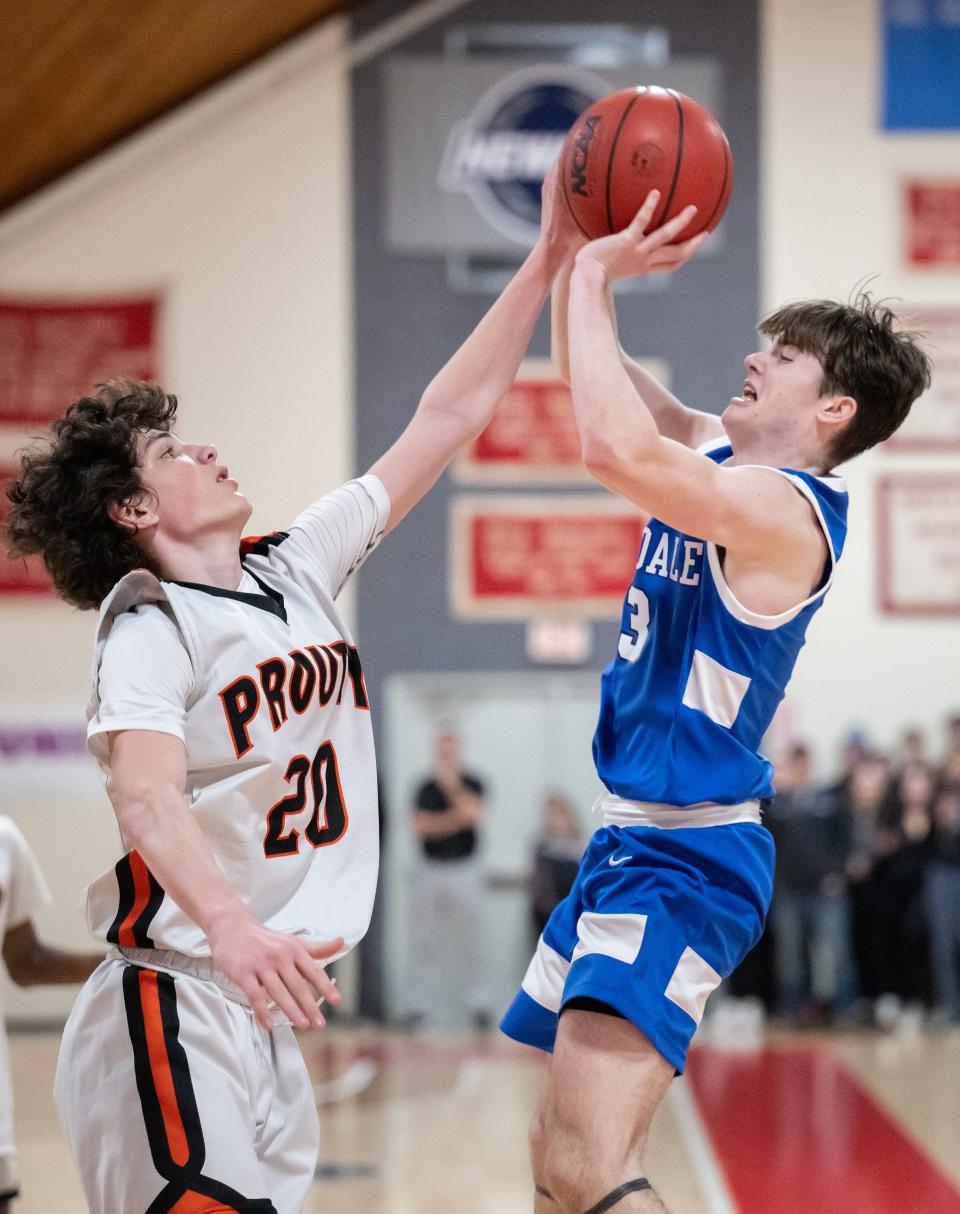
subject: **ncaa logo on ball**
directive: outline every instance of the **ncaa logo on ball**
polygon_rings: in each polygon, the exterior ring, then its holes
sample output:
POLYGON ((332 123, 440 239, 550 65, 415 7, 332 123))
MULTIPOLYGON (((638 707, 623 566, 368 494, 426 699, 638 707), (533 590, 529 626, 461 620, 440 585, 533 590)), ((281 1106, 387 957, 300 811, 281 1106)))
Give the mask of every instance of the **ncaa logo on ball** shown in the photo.
POLYGON ((533 243, 539 230, 542 179, 558 156, 566 133, 580 114, 594 102, 611 91, 609 83, 585 71, 558 65, 525 69, 508 75, 482 96, 468 117, 451 129, 438 178, 444 190, 468 193, 481 216, 502 235, 523 244, 533 243))

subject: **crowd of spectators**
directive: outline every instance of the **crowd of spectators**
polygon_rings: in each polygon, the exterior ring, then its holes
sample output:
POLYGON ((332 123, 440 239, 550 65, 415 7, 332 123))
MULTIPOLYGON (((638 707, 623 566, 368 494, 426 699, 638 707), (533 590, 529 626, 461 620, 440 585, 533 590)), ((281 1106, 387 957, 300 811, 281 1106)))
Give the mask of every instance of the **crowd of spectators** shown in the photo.
POLYGON ((785 1021, 802 1025, 874 1023, 881 1027, 960 1024, 960 715, 948 720, 946 746, 936 755, 919 729, 906 730, 892 755, 872 748, 861 734, 852 734, 844 745, 840 776, 828 784, 816 781, 808 747, 792 745, 777 765, 777 794, 764 819, 777 843, 777 871, 773 904, 765 938, 731 985, 731 994, 758 996, 785 1021))

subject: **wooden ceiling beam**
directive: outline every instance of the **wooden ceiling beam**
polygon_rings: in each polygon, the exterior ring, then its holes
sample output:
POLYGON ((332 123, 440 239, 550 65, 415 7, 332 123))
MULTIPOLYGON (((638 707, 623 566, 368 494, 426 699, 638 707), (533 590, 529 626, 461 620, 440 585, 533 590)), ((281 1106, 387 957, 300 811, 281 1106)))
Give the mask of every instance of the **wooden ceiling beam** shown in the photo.
POLYGON ((1 0, 0 15, 4 30, 0 53, 0 212, 300 33, 343 10, 358 7, 358 0, 27 0, 1 0))

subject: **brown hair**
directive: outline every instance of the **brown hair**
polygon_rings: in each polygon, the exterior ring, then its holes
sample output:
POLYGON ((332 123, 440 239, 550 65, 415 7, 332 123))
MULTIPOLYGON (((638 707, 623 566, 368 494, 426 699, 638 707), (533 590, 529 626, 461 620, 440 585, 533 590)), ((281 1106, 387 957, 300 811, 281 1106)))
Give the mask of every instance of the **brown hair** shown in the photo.
POLYGON ((849 305, 832 300, 818 300, 786 305, 765 318, 758 329, 769 338, 815 356, 823 366, 820 395, 850 395, 857 403, 857 412, 833 440, 826 454, 829 467, 840 464, 890 437, 905 420, 914 401, 930 386, 931 361, 918 343, 919 333, 894 329, 896 318, 892 309, 872 299, 868 291, 859 291, 849 305))
POLYGON ((117 380, 97 385, 97 394, 77 400, 53 426, 51 434, 38 439, 22 455, 19 475, 7 492, 11 505, 6 526, 11 555, 41 554, 59 594, 69 603, 82 608, 96 608, 118 580, 130 570, 151 565, 135 541, 135 533, 110 519, 107 507, 144 494, 139 465, 139 441, 147 431, 169 432, 176 416, 177 398, 154 384, 129 380, 117 380))

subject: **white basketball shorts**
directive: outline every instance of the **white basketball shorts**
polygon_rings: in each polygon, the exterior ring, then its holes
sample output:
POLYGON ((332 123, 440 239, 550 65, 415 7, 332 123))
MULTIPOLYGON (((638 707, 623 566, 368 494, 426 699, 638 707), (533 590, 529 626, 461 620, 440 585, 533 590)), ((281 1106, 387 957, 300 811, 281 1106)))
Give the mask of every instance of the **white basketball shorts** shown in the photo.
POLYGON ((82 990, 63 1033, 55 1084, 56 1110, 76 1162, 91 1214, 298 1214, 315 1171, 320 1132, 311 1085, 293 1029, 284 1022, 264 1031, 248 1006, 229 997, 215 983, 182 973, 162 972, 110 957, 99 966, 82 990))

